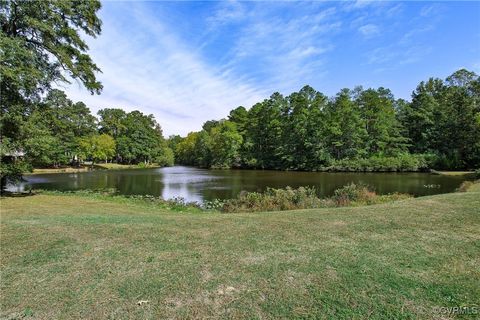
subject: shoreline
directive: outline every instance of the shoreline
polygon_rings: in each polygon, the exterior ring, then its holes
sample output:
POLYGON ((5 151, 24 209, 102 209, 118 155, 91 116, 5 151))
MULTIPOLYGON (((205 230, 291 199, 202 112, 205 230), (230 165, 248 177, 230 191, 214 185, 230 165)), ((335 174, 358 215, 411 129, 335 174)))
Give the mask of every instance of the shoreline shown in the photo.
POLYGON ((78 173, 94 171, 99 170, 111 170, 134 169, 145 169, 160 168, 162 167, 156 164, 146 165, 148 166, 140 165, 127 165, 112 163, 103 163, 99 164, 94 164, 93 167, 89 166, 83 166, 78 168, 74 167, 50 168, 34 168, 33 172, 25 173, 24 175, 52 174, 57 173, 78 173))
MULTIPOLYGON (((114 163, 99 163, 101 164, 96 164, 92 167, 88 166, 83 166, 79 168, 72 167, 54 168, 34 168, 32 172, 26 173, 23 175, 51 174, 58 173, 77 173, 94 171, 99 170, 114 170, 137 169, 145 169, 164 168, 156 164, 152 164, 145 166, 143 164, 133 165, 126 165, 114 163)), ((288 170, 266 169, 257 169, 235 168, 222 169, 216 168, 200 168, 198 169, 213 170, 239 170, 262 171, 276 171, 283 172, 288 171, 293 172, 316 173, 425 173, 437 175, 452 176, 470 176, 475 174, 475 171, 458 171, 440 170, 440 171, 432 169, 428 171, 392 171, 378 170, 374 171, 338 170, 331 171, 329 170, 302 171, 298 170, 288 170)), ((183 165, 175 165, 171 167, 180 166, 185 166, 183 165)), ((197 166, 192 168, 198 168, 197 166)))

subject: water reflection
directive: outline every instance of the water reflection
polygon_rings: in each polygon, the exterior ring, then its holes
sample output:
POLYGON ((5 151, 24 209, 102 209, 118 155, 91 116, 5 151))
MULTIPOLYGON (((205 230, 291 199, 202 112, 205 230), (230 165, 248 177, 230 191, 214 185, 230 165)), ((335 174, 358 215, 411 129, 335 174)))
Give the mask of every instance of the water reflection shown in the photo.
POLYGON ((327 196, 332 194, 334 190, 350 182, 363 182, 375 187, 376 191, 381 194, 396 192, 409 193, 418 196, 450 192, 455 190, 465 178, 460 176, 447 176, 419 173, 327 173, 305 172, 265 171, 241 170, 209 170, 180 166, 167 168, 126 170, 111 170, 74 173, 30 175, 26 177, 26 181, 9 187, 10 191, 23 191, 32 188, 37 189, 60 190, 99 189, 114 188, 121 194, 131 195, 135 194, 160 196, 166 199, 177 197, 181 197, 189 201, 211 200, 217 198, 223 199, 235 197, 241 190, 252 191, 264 191, 267 187, 280 188, 284 187, 315 186, 320 196, 327 196))

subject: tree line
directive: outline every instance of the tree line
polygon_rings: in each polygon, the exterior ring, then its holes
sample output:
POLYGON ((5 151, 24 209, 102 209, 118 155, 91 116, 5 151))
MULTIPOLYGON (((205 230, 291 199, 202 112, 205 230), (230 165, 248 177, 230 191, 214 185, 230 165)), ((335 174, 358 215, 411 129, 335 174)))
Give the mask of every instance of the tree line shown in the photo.
POLYGON ((343 89, 335 96, 330 98, 308 86, 286 97, 278 93, 250 108, 239 107, 231 111, 227 119, 207 121, 201 131, 189 133, 186 137, 172 136, 165 142, 160 127, 153 117, 137 111, 127 113, 120 109, 102 109, 97 120, 83 102, 71 102, 62 91, 53 89, 53 84, 68 83, 72 79, 81 84, 92 94, 100 94, 103 88, 96 75, 100 70, 88 54, 88 48, 83 36, 97 37, 101 32, 101 21, 97 14, 102 5, 99 0, 45 1, 0 1, 0 184, 2 188, 10 181, 15 181, 34 166, 54 166, 77 163, 84 160, 99 161, 116 161, 122 163, 146 163, 155 162, 165 165, 176 163, 212 168, 248 168, 294 170, 416 170, 424 168, 464 169, 480 167, 480 89, 479 78, 475 73, 461 69, 444 80, 432 79, 420 83, 412 95, 411 102, 395 98, 389 89, 343 89))
POLYGON ((377 89, 357 87, 353 89, 342 89, 333 97, 328 97, 308 85, 286 97, 276 92, 270 98, 255 104, 248 110, 241 106, 231 111, 227 119, 206 121, 201 131, 189 133, 186 137, 171 136, 167 143, 174 152, 176 163, 211 168, 241 168, 295 170, 394 171, 420 170, 429 168, 448 169, 467 169, 480 167, 480 78, 473 72, 461 68, 444 80, 433 78, 421 82, 413 92, 411 102, 395 98, 390 90, 382 87, 377 89))
POLYGON ((121 109, 106 108, 98 112, 99 119, 93 116, 87 106, 81 102, 74 103, 68 99, 64 92, 55 89, 50 91, 46 97, 32 108, 32 112, 23 125, 25 138, 23 146, 25 160, 37 167, 47 167, 65 165, 80 164, 87 160, 93 163, 100 161, 108 162, 113 161, 126 164, 136 164, 140 163, 149 164, 153 162, 163 166, 173 164, 173 152, 167 147, 161 128, 152 115, 145 115, 138 111, 133 111, 128 113, 121 109))

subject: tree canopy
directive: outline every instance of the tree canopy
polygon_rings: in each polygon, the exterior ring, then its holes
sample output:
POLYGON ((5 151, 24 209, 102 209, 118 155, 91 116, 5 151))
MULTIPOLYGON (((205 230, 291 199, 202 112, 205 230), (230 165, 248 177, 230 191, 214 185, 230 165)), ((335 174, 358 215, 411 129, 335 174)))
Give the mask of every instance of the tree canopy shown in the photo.
MULTIPOLYGON (((88 47, 81 36, 82 33, 92 37, 99 35, 101 31, 101 22, 97 15, 101 5, 99 0, 43 1, 33 1, 1 0, 0 5, 0 87, 1 96, 0 109, 1 155, 0 178, 2 187, 9 180, 18 179, 31 163, 14 158, 11 154, 21 154, 26 147, 27 141, 31 137, 25 129, 28 118, 35 110, 42 94, 49 91, 53 83, 66 82, 75 78, 93 93, 100 93, 102 86, 94 74, 100 71, 87 53, 88 47)), ((30 146, 36 143, 30 140, 30 146)), ((60 142, 46 139, 53 143, 60 142)))
POLYGON ((389 89, 356 87, 352 89, 345 88, 330 98, 308 86, 285 97, 279 93, 274 93, 270 98, 255 104, 249 109, 239 107, 231 111, 227 120, 212 120, 205 123, 201 131, 191 133, 185 138, 173 137, 168 143, 174 148, 177 163, 207 167, 231 167, 294 170, 417 170, 421 168, 457 169, 476 168, 480 167, 480 84, 478 75, 470 71, 460 69, 444 80, 432 78, 425 82, 421 82, 413 93, 411 102, 395 98, 389 89))

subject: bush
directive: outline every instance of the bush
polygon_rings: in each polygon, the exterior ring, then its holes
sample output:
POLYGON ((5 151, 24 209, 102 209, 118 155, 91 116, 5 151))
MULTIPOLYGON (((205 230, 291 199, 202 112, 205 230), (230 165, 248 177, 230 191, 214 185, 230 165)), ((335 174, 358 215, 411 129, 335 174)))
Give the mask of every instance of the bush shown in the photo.
POLYGON ((311 208, 326 206, 326 200, 319 199, 314 188, 306 187, 302 187, 295 189, 288 187, 284 189, 277 189, 269 188, 264 193, 250 192, 241 192, 237 198, 225 201, 222 211, 227 212, 252 211, 266 211, 287 210, 311 208))
POLYGON ((376 194, 371 188, 364 184, 359 184, 351 183, 347 185, 334 191, 334 194, 332 198, 338 206, 343 206, 348 205, 352 202, 362 201, 367 202, 376 196, 376 194))
POLYGON ((173 166, 174 164, 174 153, 171 148, 166 147, 164 149, 163 147, 161 154, 158 155, 154 160, 158 165, 163 167, 166 166, 173 166))
POLYGON ((208 200, 204 200, 202 206, 203 209, 208 210, 218 211, 222 210, 223 207, 225 203, 225 200, 215 199, 210 201, 208 200))
POLYGON ((470 181, 464 181, 457 189, 456 191, 459 192, 467 192, 470 187, 474 185, 474 182, 470 181))
POLYGON ((288 187, 284 189, 267 189, 265 193, 249 192, 242 192, 236 199, 226 200, 221 209, 224 212, 244 212, 267 211, 273 211, 327 207, 355 205, 365 205, 381 203, 409 198, 409 195, 402 194, 378 195, 368 186, 364 184, 356 184, 352 183, 334 191, 333 197, 320 199, 317 195, 314 188, 302 187, 295 189, 288 187))
POLYGON ((322 169, 322 171, 339 171, 374 172, 397 172, 420 171, 426 170, 430 167, 431 157, 428 155, 403 153, 394 157, 374 156, 369 158, 333 160, 330 166, 322 169))
POLYGON ((410 198, 411 196, 407 194, 396 193, 385 195, 377 195, 375 191, 369 186, 365 184, 361 183, 357 184, 351 183, 347 185, 334 191, 332 198, 336 206, 363 205, 367 205, 376 204, 410 198))

